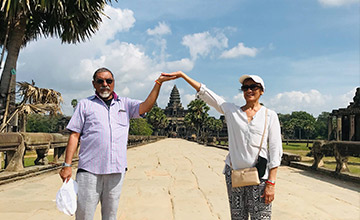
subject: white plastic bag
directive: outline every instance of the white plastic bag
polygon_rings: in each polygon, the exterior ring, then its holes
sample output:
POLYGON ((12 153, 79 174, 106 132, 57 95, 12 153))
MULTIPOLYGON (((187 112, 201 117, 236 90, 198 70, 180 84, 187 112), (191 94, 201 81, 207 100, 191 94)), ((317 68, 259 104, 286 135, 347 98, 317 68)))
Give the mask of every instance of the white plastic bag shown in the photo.
POLYGON ((56 201, 57 207, 58 209, 66 214, 71 216, 74 215, 77 208, 77 198, 78 186, 77 182, 70 178, 68 182, 65 181, 57 193, 56 197, 56 201))

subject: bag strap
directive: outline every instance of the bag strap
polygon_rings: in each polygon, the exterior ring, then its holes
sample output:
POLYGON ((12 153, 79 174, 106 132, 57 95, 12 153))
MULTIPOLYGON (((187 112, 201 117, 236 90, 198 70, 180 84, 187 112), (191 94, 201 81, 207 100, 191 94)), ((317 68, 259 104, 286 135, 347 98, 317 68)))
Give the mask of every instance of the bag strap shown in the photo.
MULTIPOLYGON (((256 158, 255 157, 255 162, 256 162, 260 154, 262 147, 263 141, 265 134, 267 124, 267 120, 268 116, 267 118, 268 113, 268 109, 265 107, 263 108, 266 108, 265 113, 265 121, 264 128, 261 141, 259 151, 256 158)), ((231 159, 230 157, 230 166, 232 169, 232 164, 231 159)))
POLYGON ((265 116, 265 123, 263 132, 262 137, 260 144, 260 146, 258 154, 255 160, 255 162, 256 162, 259 156, 261 151, 264 138, 267 124, 267 120, 268 116, 267 118, 268 109, 266 107, 265 116))

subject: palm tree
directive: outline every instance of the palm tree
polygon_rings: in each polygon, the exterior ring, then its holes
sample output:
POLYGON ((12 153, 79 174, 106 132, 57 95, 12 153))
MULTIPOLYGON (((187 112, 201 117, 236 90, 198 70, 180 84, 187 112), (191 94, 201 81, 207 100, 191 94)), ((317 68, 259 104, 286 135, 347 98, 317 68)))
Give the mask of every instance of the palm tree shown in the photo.
POLYGON ((6 114, 4 117, 4 120, 0 128, 1 133, 6 127, 15 115, 19 113, 23 120, 22 125, 22 131, 26 131, 26 116, 31 113, 37 113, 43 114, 47 113, 50 115, 62 114, 60 106, 63 101, 61 93, 51 89, 41 88, 36 87, 33 85, 26 82, 18 82, 20 96, 22 97, 22 101, 18 105, 15 110, 7 120, 6 114))
POLYGON ((101 16, 106 3, 111 3, 111 0, 55 0, 0 0, 0 45, 7 51, 7 55, 0 83, 0 110, 7 112, 10 105, 10 113, 15 105, 16 66, 20 49, 26 45, 30 41, 35 40, 42 36, 47 37, 59 37, 63 43, 77 43, 85 40, 98 30, 99 25, 102 20, 101 16))
POLYGON ((168 126, 169 123, 167 118, 162 109, 156 106, 154 106, 147 114, 146 118, 148 123, 153 127, 155 135, 157 136, 159 132, 160 131, 168 126))
POLYGON ((194 127, 196 131, 196 136, 198 142, 199 140, 200 132, 203 126, 203 125, 208 117, 208 113, 207 113, 210 109, 203 100, 199 99, 196 99, 192 101, 187 105, 188 109, 188 113, 185 116, 185 122, 187 126, 194 127))

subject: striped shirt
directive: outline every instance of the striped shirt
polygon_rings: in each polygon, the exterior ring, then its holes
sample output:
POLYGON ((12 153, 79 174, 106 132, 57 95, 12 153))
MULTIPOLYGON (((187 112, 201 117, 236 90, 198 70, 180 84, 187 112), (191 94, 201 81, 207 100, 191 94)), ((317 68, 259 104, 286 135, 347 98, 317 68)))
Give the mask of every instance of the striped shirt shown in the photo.
POLYGON ((132 118, 139 118, 139 106, 142 101, 130 99, 125 97, 119 97, 113 92, 114 98, 111 103, 109 108, 103 100, 96 95, 94 95, 80 101, 79 102, 72 117, 67 126, 67 129, 74 132, 80 133, 80 142, 79 161, 78 168, 96 174, 100 174, 123 173, 127 166, 126 154, 129 128, 129 120, 132 118))

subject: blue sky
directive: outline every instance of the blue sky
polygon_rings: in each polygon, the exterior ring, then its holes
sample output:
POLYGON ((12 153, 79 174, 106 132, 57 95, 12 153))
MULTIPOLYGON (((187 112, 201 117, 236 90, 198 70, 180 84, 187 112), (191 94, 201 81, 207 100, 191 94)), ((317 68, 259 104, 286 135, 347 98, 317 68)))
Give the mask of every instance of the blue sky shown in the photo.
MULTIPOLYGON (((105 8, 105 12, 111 19, 104 18, 99 31, 88 41, 74 45, 61 44, 59 39, 42 39, 30 43, 20 52, 17 74, 17 81, 35 81, 37 86, 55 89, 64 95, 63 112, 71 116, 72 110, 70 103, 73 98, 82 99, 93 94, 91 79, 93 72, 99 67, 106 66, 114 72, 116 81, 115 91, 123 96, 144 100, 154 85, 154 81, 160 73, 181 70, 204 84, 227 100, 243 106, 244 100, 238 90, 240 86, 238 79, 242 74, 258 74, 265 80, 266 91, 260 102, 280 113, 290 113, 294 111, 306 111, 316 116, 322 112, 347 106, 354 96, 356 87, 360 86, 360 27, 359 2, 355 0, 258 0, 210 0, 206 1, 194 0, 175 1, 171 0, 122 0, 105 8)), ((164 83, 158 102, 163 109, 167 104, 172 87, 175 83, 180 91, 184 108, 195 96, 195 91, 182 80, 164 83)), ((211 114, 218 116, 212 109, 211 114)))

